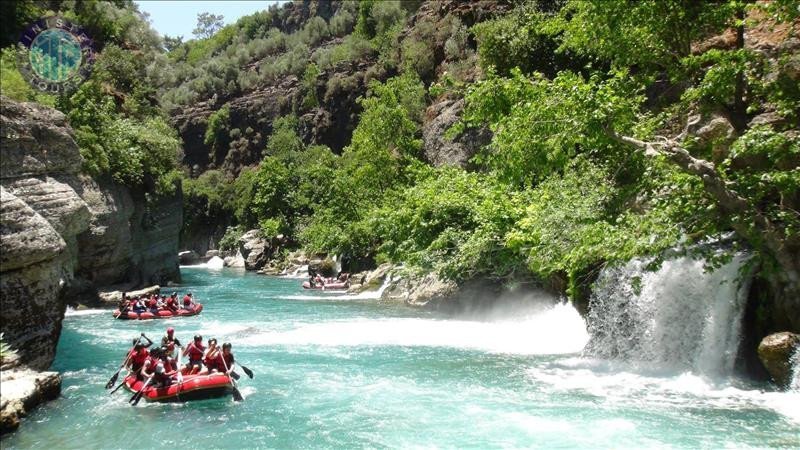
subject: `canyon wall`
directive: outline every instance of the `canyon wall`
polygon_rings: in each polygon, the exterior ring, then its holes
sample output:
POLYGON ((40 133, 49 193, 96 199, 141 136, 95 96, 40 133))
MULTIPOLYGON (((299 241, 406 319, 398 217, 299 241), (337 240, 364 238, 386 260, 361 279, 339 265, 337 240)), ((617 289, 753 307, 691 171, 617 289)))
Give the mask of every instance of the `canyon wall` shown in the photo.
POLYGON ((177 256, 179 231, 182 223, 180 189, 173 195, 156 199, 107 179, 94 179, 81 173, 82 159, 65 116, 54 109, 31 103, 21 103, 2 97, 0 161, 0 288, 3 340, 17 351, 22 364, 40 370, 48 368, 54 357, 66 305, 97 301, 97 288, 119 283, 131 287, 144 284, 164 283, 179 279, 177 256))

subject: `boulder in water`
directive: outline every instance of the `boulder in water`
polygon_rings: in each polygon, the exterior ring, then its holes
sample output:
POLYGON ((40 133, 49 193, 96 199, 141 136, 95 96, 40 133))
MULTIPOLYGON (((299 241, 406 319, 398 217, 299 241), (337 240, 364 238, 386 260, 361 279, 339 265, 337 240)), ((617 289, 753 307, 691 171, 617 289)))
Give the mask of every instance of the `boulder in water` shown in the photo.
POLYGON ((206 262, 206 266, 210 269, 222 269, 225 265, 224 260, 218 256, 214 256, 206 262))
POLYGON ((188 250, 184 251, 178 253, 179 260, 181 265, 193 265, 198 263, 201 257, 197 253, 192 250, 188 250))
POLYGON ((762 363, 776 384, 783 388, 788 387, 791 382, 792 374, 792 359, 795 352, 800 351, 800 335, 789 332, 780 332, 769 335, 762 339, 758 347, 758 354, 762 363))
POLYGON ((244 267, 248 270, 258 270, 265 266, 269 258, 271 247, 269 241, 265 239, 261 231, 254 229, 247 232, 239 238, 239 251, 244 260, 244 267))
POLYGON ((245 261, 240 252, 235 255, 237 256, 229 256, 224 258, 224 266, 232 268, 245 268, 245 261))
POLYGON ((394 267, 389 263, 384 263, 374 270, 369 272, 364 272, 353 274, 351 277, 352 286, 349 292, 358 293, 373 290, 378 290, 384 282, 384 281, 394 267))

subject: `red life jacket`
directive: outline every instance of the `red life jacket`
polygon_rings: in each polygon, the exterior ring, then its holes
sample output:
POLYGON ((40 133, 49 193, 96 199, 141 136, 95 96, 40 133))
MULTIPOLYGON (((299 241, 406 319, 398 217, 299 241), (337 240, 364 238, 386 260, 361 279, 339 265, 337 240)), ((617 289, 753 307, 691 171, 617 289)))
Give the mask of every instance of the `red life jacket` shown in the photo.
POLYGON ((148 307, 151 308, 156 308, 157 306, 157 301, 155 298, 151 298, 148 302, 148 307))
POLYGON ((149 370, 152 372, 157 364, 160 362, 160 358, 158 357, 151 356, 148 358, 149 364, 149 370))
POLYGON ((217 362, 218 370, 222 371, 226 370, 226 365, 228 369, 232 369, 234 362, 234 357, 232 353, 224 355, 221 351, 216 362, 217 362), (222 361, 224 357, 224 362, 222 361))
POLYGON ((192 303, 192 299, 187 294, 185 297, 184 295, 183 302, 184 306, 188 306, 192 303))
POLYGON ((202 360, 205 348, 202 344, 198 346, 198 345, 193 342, 188 346, 188 353, 190 360, 202 360))
POLYGON ((218 359, 219 357, 219 353, 215 356, 213 356, 209 358, 204 359, 203 363, 204 363, 209 370, 213 369, 222 370, 221 367, 221 363, 218 359))
POLYGON ((147 349, 143 349, 140 353, 135 350, 132 350, 129 355, 131 359, 133 366, 137 368, 142 366, 149 356, 149 352, 147 349))

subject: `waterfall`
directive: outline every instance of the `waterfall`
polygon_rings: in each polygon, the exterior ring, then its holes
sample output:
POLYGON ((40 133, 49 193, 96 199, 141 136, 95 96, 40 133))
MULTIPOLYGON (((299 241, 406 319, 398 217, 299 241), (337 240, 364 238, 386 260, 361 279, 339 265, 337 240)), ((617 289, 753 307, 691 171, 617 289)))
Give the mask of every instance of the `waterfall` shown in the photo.
POLYGON ((664 367, 692 370, 708 376, 722 376, 731 374, 738 349, 741 324, 750 279, 740 283, 740 270, 748 259, 743 255, 736 255, 731 261, 711 273, 704 272, 704 261, 687 257, 666 260, 657 271, 645 270, 649 261, 634 260, 624 265, 604 269, 595 284, 590 304, 589 327, 591 338, 584 352, 594 356, 621 360, 650 367, 664 367))
POLYGON ((791 359, 792 370, 792 374, 791 379, 789 385, 789 390, 795 392, 800 393, 800 346, 795 351, 791 359))

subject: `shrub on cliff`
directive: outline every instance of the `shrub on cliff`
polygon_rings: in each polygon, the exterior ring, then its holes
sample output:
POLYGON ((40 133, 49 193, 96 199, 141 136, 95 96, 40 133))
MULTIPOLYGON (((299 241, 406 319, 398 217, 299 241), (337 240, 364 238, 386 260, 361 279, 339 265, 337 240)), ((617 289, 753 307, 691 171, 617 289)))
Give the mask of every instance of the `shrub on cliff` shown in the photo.
POLYGON ((17 49, 11 45, 11 47, 3 48, 0 54, 0 93, 14 100, 28 102, 32 101, 50 106, 54 106, 56 100, 53 96, 34 89, 30 85, 22 76, 17 67, 17 49))

